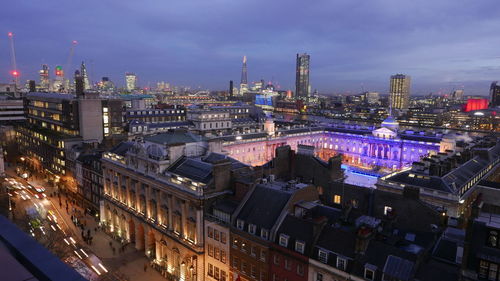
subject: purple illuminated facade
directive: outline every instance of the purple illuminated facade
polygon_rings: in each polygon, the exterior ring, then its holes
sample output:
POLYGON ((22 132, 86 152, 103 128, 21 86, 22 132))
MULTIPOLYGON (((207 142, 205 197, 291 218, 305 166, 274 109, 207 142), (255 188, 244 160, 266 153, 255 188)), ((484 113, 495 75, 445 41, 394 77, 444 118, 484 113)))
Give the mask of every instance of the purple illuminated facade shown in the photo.
POLYGON ((247 135, 236 137, 224 137, 224 148, 230 156, 244 163, 255 166, 264 164, 272 159, 275 155, 275 149, 280 146, 289 145, 296 151, 298 144, 314 146, 315 154, 326 161, 333 155, 341 153, 345 164, 349 166, 364 169, 380 168, 389 171, 398 170, 410 166, 415 161, 419 161, 423 156, 432 155, 450 149, 454 149, 454 141, 437 134, 432 135, 407 131, 403 133, 399 132, 397 122, 390 117, 382 123, 380 128, 370 130, 365 128, 347 128, 343 126, 292 129, 281 131, 274 131, 274 127, 266 127, 266 133, 247 135))

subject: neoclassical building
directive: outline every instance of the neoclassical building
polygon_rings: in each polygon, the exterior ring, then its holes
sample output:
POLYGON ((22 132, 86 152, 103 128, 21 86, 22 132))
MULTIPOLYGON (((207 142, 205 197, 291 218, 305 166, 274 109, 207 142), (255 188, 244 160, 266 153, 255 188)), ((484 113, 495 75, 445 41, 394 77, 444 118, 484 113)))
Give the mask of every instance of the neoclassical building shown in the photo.
POLYGON ((104 183, 104 200, 101 204, 101 222, 110 232, 124 240, 133 243, 138 250, 142 250, 158 267, 164 276, 179 280, 203 280, 204 266, 204 212, 213 200, 230 192, 231 179, 237 176, 239 171, 251 169, 248 166, 219 153, 222 149, 220 141, 208 141, 186 131, 175 131, 146 137, 141 140, 122 143, 104 155, 102 160, 104 183))
POLYGON ((265 127, 266 132, 262 133, 236 136, 230 136, 222 137, 224 149, 228 155, 244 163, 255 166, 266 163, 275 157, 275 148, 289 144, 294 151, 301 144, 314 146, 316 155, 326 160, 336 154, 342 154, 345 164, 363 169, 372 168, 377 166, 391 170, 398 170, 406 167, 410 167, 412 162, 420 160, 422 156, 432 155, 449 150, 454 150, 455 141, 440 134, 433 134, 426 132, 400 131, 398 123, 391 116, 383 122, 379 128, 368 128, 340 126, 323 126, 303 128, 295 128, 278 130, 266 123, 265 127))

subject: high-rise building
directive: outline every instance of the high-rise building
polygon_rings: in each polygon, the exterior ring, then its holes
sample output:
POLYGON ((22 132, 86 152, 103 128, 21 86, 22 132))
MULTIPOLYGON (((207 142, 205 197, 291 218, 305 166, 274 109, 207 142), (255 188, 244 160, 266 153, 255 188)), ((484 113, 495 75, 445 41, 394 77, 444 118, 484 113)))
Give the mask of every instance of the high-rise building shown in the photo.
POLYGON ((409 104, 410 90, 410 86, 411 80, 410 76, 402 74, 391 75, 390 84, 390 104, 393 109, 407 109, 409 104))
POLYGON ((135 74, 133 73, 126 73, 125 75, 126 83, 126 87, 127 91, 133 91, 136 87, 137 78, 135 74))
POLYGON ((247 59, 245 55, 243 58, 242 70, 241 77, 240 90, 240 94, 242 94, 242 95, 248 91, 248 87, 247 72, 247 59))
POLYGON ((303 54, 297 54, 296 61, 296 97, 309 97, 310 93, 309 77, 310 55, 305 53, 303 54))
POLYGON ((380 97, 378 92, 365 92, 365 101, 369 104, 377 104, 379 101, 380 97))
POLYGON ((500 86, 498 83, 498 81, 494 81, 491 85, 490 90, 490 103, 491 107, 493 107, 500 106, 500 86))
POLYGON ((80 69, 80 73, 82 77, 83 81, 84 90, 88 90, 91 89, 91 85, 89 79, 86 67, 83 61, 82 61, 80 69))
POLYGON ((460 89, 458 90, 454 90, 452 94, 452 99, 458 101, 463 99, 464 91, 465 90, 460 89))
POLYGON ((50 86, 49 73, 49 69, 48 65, 44 64, 43 63, 42 68, 39 72, 40 76, 40 88, 44 91, 48 91, 50 86))

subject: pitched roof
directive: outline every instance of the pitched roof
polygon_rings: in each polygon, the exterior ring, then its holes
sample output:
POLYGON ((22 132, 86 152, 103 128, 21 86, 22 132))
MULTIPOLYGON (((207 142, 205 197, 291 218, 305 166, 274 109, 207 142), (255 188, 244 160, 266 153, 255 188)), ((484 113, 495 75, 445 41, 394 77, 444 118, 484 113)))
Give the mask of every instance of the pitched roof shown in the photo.
POLYGON ((388 275, 398 280, 403 280, 401 281, 409 280, 413 276, 415 264, 407 260, 393 255, 389 255, 387 259, 383 270, 384 274, 388 275))
POLYGON ((190 158, 183 156, 172 165, 168 169, 169 172, 180 176, 188 178, 197 182, 208 183, 213 178, 212 169, 213 165, 194 158, 190 158))
POLYGON ((292 193, 276 189, 266 187, 261 185, 257 185, 239 213, 236 219, 241 219, 248 223, 254 224, 260 228, 264 228, 268 230, 272 228, 283 209, 286 205, 292 194, 292 193))
POLYGON ((110 152, 119 155, 124 156, 126 153, 134 144, 133 142, 121 142, 110 150, 110 152))
POLYGON ((202 136, 194 134, 188 131, 184 130, 175 130, 173 131, 144 137, 144 140, 160 144, 168 145, 173 144, 186 143, 199 142, 205 139, 202 136))

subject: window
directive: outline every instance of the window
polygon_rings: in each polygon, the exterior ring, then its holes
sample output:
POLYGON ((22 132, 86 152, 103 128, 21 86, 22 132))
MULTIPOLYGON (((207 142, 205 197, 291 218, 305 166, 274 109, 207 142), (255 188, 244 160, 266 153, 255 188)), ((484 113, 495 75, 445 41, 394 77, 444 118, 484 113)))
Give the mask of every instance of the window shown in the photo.
POLYGON ((322 273, 318 273, 320 272, 316 273, 316 281, 323 281, 323 277, 322 273))
POLYGON ((239 259, 236 257, 233 258, 233 263, 232 264, 233 268, 238 268, 238 265, 239 259))
POLYGON ((226 252, 223 250, 221 250, 221 257, 220 261, 223 263, 226 263, 226 257, 227 259, 226 255, 226 252))
POLYGON ((238 219, 237 222, 237 228, 241 230, 243 230, 244 226, 244 221, 240 219, 238 219))
POLYGON ((214 229, 214 240, 219 241, 219 237, 220 235, 219 231, 214 229))
POLYGON ((303 276, 304 274, 304 266, 300 264, 298 264, 297 267, 297 273, 299 276, 303 276))
POLYGON ((220 239, 221 237, 220 241, 221 243, 226 244, 227 238, 226 233, 222 232, 220 234, 220 239))
POLYGON ((275 254, 273 260, 274 258, 274 263, 275 265, 279 265, 280 261, 280 260, 279 256, 275 254))
POLYGON ((295 244, 295 250, 298 252, 303 254, 304 252, 305 243, 302 241, 296 241, 295 244))
POLYGON ((365 267, 364 277, 365 279, 370 280, 374 280, 374 271, 370 269, 366 268, 365 267))
POLYGON ((489 234, 488 242, 488 246, 493 247, 498 247, 498 232, 496 231, 490 231, 489 234))
POLYGON ((493 263, 490 263, 488 278, 488 280, 497 280, 498 265, 493 263))
POLYGON ((288 236, 284 234, 280 234, 279 243, 280 246, 287 247, 288 245, 288 238, 289 238, 288 236))
POLYGON ((212 227, 208 227, 208 236, 209 238, 213 238, 213 231, 212 227))
POLYGON ((250 234, 255 234, 256 230, 256 225, 252 224, 249 224, 248 229, 250 234))
POLYGON ((384 215, 387 215, 391 213, 392 211, 392 207, 388 206, 384 206, 384 215))
POLYGON ((266 275, 267 273, 263 271, 261 271, 260 274, 260 281, 266 281, 266 275))
POLYGON ((279 278, 274 272, 272 276, 272 281, 279 281, 279 278))
POLYGON ((318 260, 321 262, 326 264, 328 260, 328 253, 325 251, 320 249, 318 252, 318 260))
POLYGON ((210 244, 208 244, 208 255, 212 257, 213 257, 214 253, 214 249, 212 245, 210 244))
POLYGON ((251 276, 254 278, 258 277, 257 276, 257 269, 255 265, 251 265, 251 276))
POLYGON ((345 271, 346 267, 346 260, 343 258, 337 257, 337 262, 336 264, 338 269, 345 271))
POLYGON ((337 204, 341 204, 341 196, 339 195, 334 195, 333 202, 333 203, 337 204))
POLYGON ((227 279, 227 273, 225 271, 221 270, 221 276, 220 280, 222 281, 226 281, 227 279))
POLYGON ((214 250, 214 258, 218 260, 220 260, 220 252, 219 248, 215 247, 214 250))
POLYGON ((266 260, 266 252, 263 250, 261 250, 260 253, 260 260, 265 262, 266 260))
POLYGON ((216 280, 219 280, 219 276, 220 276, 219 272, 219 268, 218 267, 214 267, 215 270, 213 271, 215 272, 214 277, 216 280))
POLYGON ((247 271, 247 263, 244 261, 242 261, 241 264, 241 268, 242 272, 246 273, 247 271))
POLYGON ((284 259, 284 263, 285 269, 290 270, 291 270, 291 261, 287 259, 284 259))
POLYGON ((213 274, 214 268, 213 270, 213 265, 209 263, 208 266, 208 274, 209 276, 213 276, 214 272, 213 274))
POLYGON ((255 257, 257 252, 257 247, 255 246, 251 246, 251 253, 250 251, 251 256, 255 257))
POLYGON ((265 240, 269 239, 268 238, 268 230, 266 229, 261 229, 261 238, 265 240))

